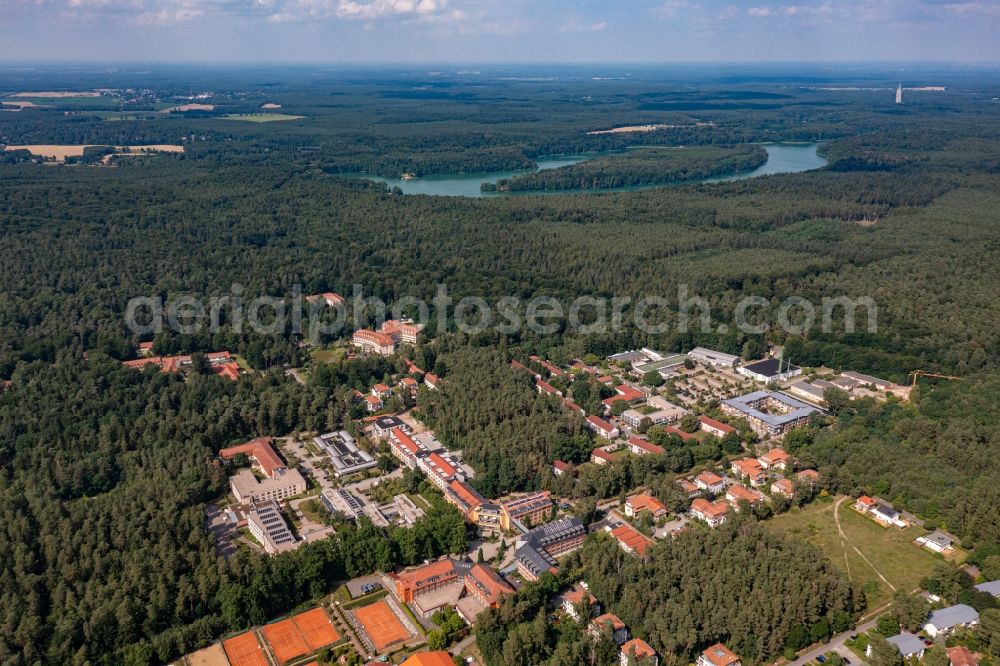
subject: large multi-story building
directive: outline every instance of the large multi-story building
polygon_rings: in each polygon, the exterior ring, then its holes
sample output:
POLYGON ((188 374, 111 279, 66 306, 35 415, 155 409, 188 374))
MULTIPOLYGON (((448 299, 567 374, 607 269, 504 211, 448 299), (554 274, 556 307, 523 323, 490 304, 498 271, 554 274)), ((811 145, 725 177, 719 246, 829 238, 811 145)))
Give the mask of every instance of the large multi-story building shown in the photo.
POLYGON ((546 524, 527 532, 517 543, 515 554, 515 561, 518 572, 527 580, 536 580, 546 571, 553 572, 557 571, 557 558, 579 547, 586 537, 586 528, 578 517, 569 517, 546 524))
POLYGON ((306 492, 306 482, 298 470, 288 468, 271 446, 272 437, 260 437, 244 444, 222 449, 219 455, 224 459, 229 460, 240 454, 246 455, 265 478, 259 481, 251 470, 244 469, 230 478, 230 487, 238 502, 245 503, 272 500, 279 501, 306 492))
POLYGON ((395 352, 396 344, 395 340, 391 336, 369 329, 360 329, 355 331, 352 337, 352 344, 367 353, 375 353, 387 356, 391 355, 395 352))
POLYGON ((263 546, 265 551, 271 555, 294 549, 297 543, 280 513, 279 505, 272 500, 253 503, 247 517, 247 527, 250 532, 263 546))
POLYGON ((501 521, 501 528, 508 531, 518 523, 528 528, 541 523, 551 515, 553 503, 550 497, 549 490, 522 495, 500 503, 501 521))
POLYGON ((754 392, 735 398, 724 400, 721 404, 721 409, 725 414, 739 418, 745 418, 753 430, 762 436, 779 436, 791 429, 808 423, 810 418, 818 410, 808 405, 783 394, 770 391, 763 390, 754 392))
POLYGON ((487 608, 498 606, 503 596, 513 592, 513 588, 502 578, 486 565, 446 558, 396 574, 396 595, 400 600, 413 606, 420 615, 428 617, 444 605, 454 605, 465 620, 471 625, 478 614, 487 608))

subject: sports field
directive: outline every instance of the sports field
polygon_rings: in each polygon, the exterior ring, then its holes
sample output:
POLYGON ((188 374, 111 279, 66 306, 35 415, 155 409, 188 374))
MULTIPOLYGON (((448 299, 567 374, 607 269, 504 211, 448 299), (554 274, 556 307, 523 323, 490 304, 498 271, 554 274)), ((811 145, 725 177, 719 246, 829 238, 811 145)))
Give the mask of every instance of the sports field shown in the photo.
POLYGON ((184 663, 188 666, 230 666, 221 644, 216 643, 190 654, 185 657, 184 663))
POLYGON ((223 641, 223 646, 231 666, 270 666, 255 634, 251 631, 223 641))
POLYGON ((284 664, 298 657, 304 656, 311 651, 295 623, 290 618, 263 627, 262 632, 279 664, 284 664))
POLYGON ((340 637, 322 608, 316 608, 297 615, 292 618, 311 652, 339 641, 340 637))
POLYGON ((909 592, 919 587, 919 581, 928 574, 940 559, 911 542, 927 531, 913 525, 904 529, 883 527, 852 509, 853 498, 838 498, 832 501, 817 501, 801 510, 795 509, 770 520, 767 525, 808 541, 821 549, 836 567, 847 573, 850 580, 864 588, 870 609, 874 609, 889 601, 897 588, 909 592))
POLYGON ((411 635, 401 623, 392 610, 384 600, 380 600, 353 611, 355 616, 371 639, 376 651, 380 653, 390 646, 406 639, 411 635))

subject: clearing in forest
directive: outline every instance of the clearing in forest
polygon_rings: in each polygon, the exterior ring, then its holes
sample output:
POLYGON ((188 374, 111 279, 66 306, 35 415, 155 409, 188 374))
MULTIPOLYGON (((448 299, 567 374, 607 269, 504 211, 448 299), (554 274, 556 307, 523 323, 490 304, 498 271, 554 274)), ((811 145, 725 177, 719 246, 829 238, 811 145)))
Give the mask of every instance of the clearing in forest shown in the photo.
POLYGON ((895 588, 909 592, 918 587, 920 582, 941 559, 913 544, 914 539, 927 531, 914 525, 902 530, 895 527, 885 528, 852 509, 853 500, 849 498, 837 498, 841 501, 829 499, 816 501, 802 509, 794 509, 769 521, 767 525, 795 537, 805 539, 822 550, 835 567, 845 572, 853 582, 864 588, 869 608, 875 608, 890 600, 895 588))

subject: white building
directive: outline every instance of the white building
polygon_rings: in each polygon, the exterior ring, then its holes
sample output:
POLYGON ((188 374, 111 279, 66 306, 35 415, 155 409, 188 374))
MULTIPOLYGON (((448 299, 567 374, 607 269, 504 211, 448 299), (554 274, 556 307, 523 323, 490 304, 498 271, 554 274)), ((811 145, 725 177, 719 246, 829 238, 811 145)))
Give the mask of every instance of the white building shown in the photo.
POLYGON ((690 351, 687 355, 691 360, 707 365, 711 365, 721 367, 734 367, 739 360, 738 356, 732 355, 701 347, 696 347, 690 351))
POLYGON ((925 632, 932 638, 950 633, 959 627, 968 627, 977 625, 979 621, 979 614, 974 608, 964 604, 958 604, 949 607, 933 611, 928 618, 927 622, 923 627, 925 632))
POLYGON ((282 517, 277 502, 270 500, 262 502, 255 503, 248 514, 247 523, 248 530, 263 546, 265 551, 271 555, 293 549, 298 545, 282 517))

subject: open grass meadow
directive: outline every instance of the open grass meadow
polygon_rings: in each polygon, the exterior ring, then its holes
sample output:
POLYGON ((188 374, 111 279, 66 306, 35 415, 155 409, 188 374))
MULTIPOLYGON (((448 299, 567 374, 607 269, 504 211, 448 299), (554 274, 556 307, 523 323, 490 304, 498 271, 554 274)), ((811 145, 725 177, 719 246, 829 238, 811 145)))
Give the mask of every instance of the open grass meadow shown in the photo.
POLYGON ((841 538, 834 515, 836 498, 820 499, 802 509, 795 509, 776 517, 768 523, 772 528, 806 540, 820 548, 836 567, 846 572, 852 581, 862 586, 865 592, 869 609, 877 608, 890 600, 893 594, 893 587, 911 592, 942 558, 914 545, 912 541, 927 531, 915 526, 904 529, 883 527, 852 509, 853 500, 849 498, 840 503, 838 514, 845 539, 841 538))

